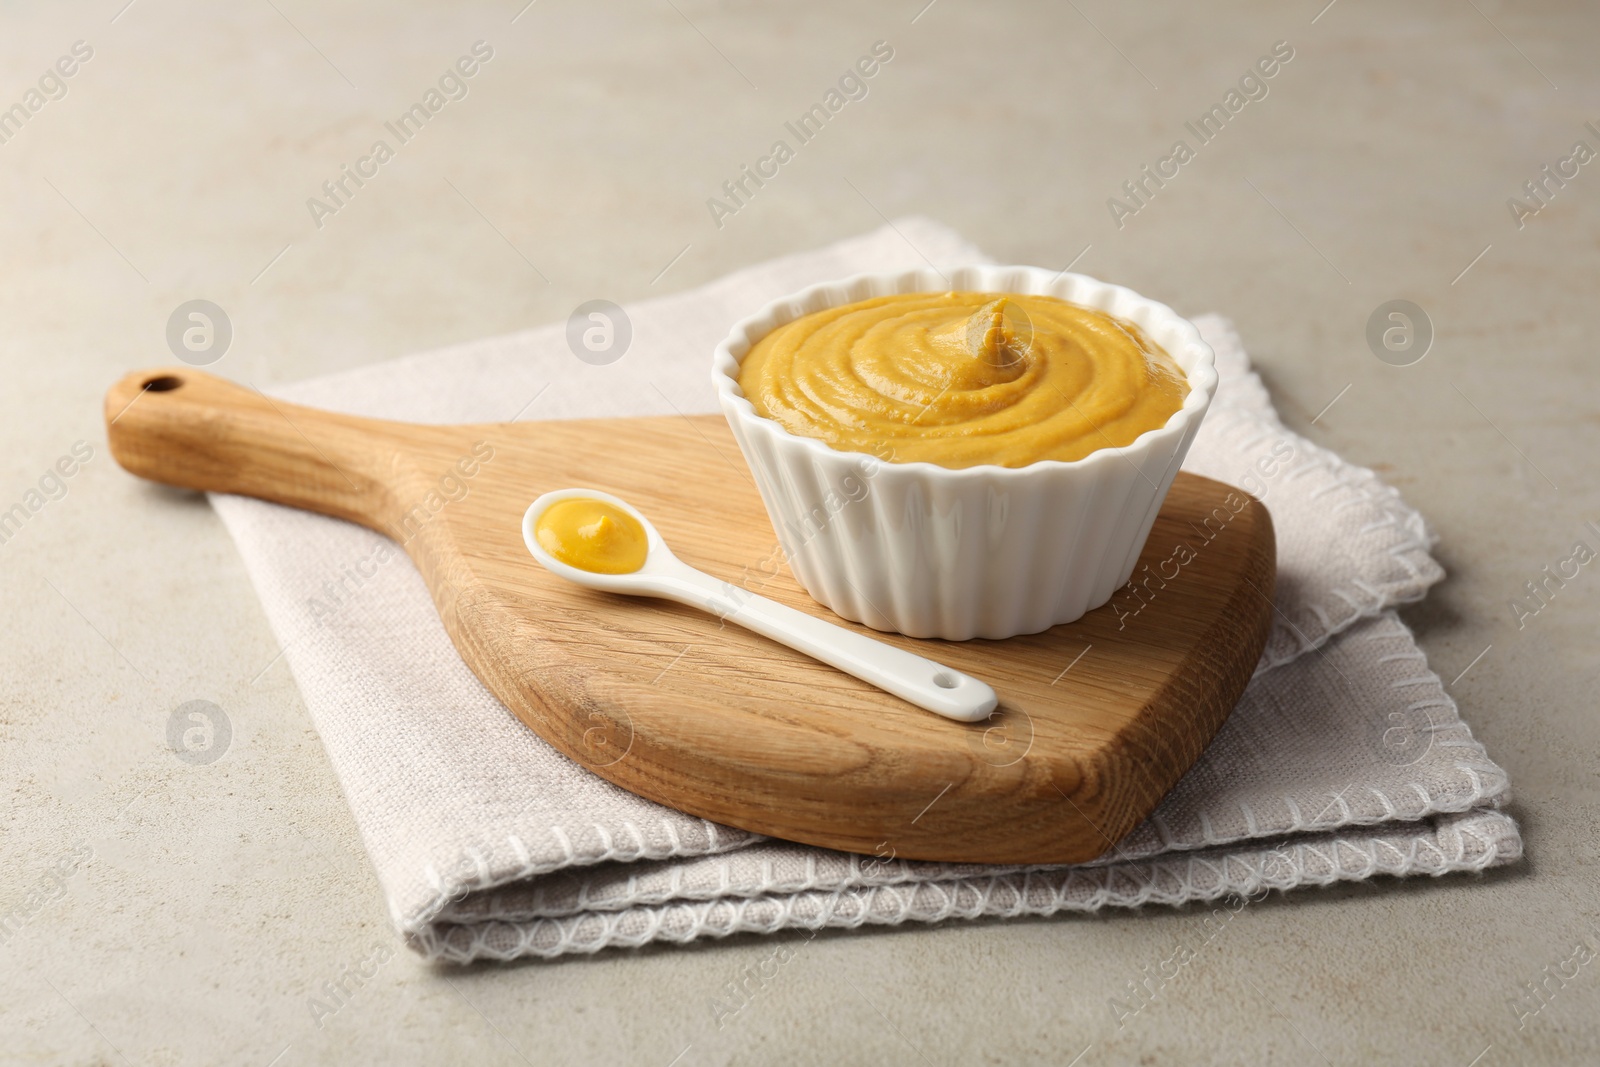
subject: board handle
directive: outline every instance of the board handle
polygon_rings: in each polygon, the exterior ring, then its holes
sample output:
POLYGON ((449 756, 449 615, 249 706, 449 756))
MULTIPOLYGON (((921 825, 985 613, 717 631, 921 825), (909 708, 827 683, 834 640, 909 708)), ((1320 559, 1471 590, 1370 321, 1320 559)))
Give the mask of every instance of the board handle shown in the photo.
POLYGON ((267 397, 259 391, 186 367, 138 371, 125 376, 106 393, 104 409, 110 450, 117 463, 135 475, 169 485, 196 490, 248 495, 376 527, 389 496, 372 467, 375 437, 387 436, 384 422, 314 410, 267 397))

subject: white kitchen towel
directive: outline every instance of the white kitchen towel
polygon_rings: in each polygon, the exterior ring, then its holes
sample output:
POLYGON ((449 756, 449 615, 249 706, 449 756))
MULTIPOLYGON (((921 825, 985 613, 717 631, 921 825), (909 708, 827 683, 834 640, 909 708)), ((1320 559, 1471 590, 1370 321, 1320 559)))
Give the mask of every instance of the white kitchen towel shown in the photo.
MULTIPOLYGON (((1485 755, 1392 608, 1420 598, 1444 574, 1429 554, 1433 536, 1421 517, 1371 471, 1353 466, 1283 427, 1228 321, 1208 315, 1195 320, 1217 352, 1222 385, 1184 468, 1250 489, 1274 514, 1279 552, 1275 625, 1253 682, 1212 745, 1151 817, 1098 862, 1079 866, 1004 867, 881 860, 773 840, 670 810, 616 788, 549 748, 486 691, 453 650, 417 571, 388 540, 350 524, 241 497, 212 496, 238 546, 348 800, 403 936, 427 957, 458 962, 570 953, 737 933, 1020 915, 1153 903, 1173 904, 1369 877, 1486 869, 1522 855, 1504 772, 1485 755)), ((565 323, 456 346, 274 390, 284 398, 346 412, 430 423, 715 412, 708 360, 730 323, 766 301, 810 284, 859 272, 988 260, 945 226, 907 218, 868 235, 738 272, 694 291, 630 305, 632 343, 616 363, 593 367, 568 349, 565 323)))

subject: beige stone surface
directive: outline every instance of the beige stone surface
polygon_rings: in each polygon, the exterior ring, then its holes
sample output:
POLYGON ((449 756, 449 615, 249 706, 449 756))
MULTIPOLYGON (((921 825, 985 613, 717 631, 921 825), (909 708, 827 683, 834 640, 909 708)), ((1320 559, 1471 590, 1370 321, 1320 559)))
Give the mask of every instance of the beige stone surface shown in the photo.
POLYGON ((0 147, 0 511, 20 502, 80 440, 95 454, 0 546, 0 910, 22 919, 0 946, 0 1062, 48 1064, 551 1063, 1419 1063, 1460 1067, 1600 1061, 1600 966, 1575 947, 1600 943, 1600 719, 1595 714, 1600 571, 1586 566, 1534 615, 1518 619, 1509 602, 1599 521, 1595 268, 1600 259, 1600 163, 1582 167, 1519 227, 1506 202, 1600 127, 1599 12, 1578 2, 1306 0, 1195 5, 895 3, 776 5, 669 0, 408 5, 101 0, 8 6, 0 14, 0 107, 17 103, 78 40, 94 52, 0 147), (1006 261, 1078 266, 1189 311, 1233 315, 1292 426, 1387 476, 1436 523, 1450 580, 1405 615, 1489 752, 1510 770, 1528 858, 1491 875, 1301 892, 1248 906, 1143 1010, 1119 1023, 1108 999, 1195 936, 1202 913, 1167 911, 733 941, 465 971, 428 968, 400 947, 332 1015, 315 1016, 307 1000, 393 939, 384 904, 331 771, 228 538, 202 499, 135 482, 105 452, 99 396, 126 369, 171 362, 164 328, 177 304, 202 297, 226 308, 235 337, 215 371, 263 386, 562 318, 585 299, 634 300, 917 213, 942 219, 1006 261), (880 38, 895 56, 835 120, 719 229, 705 203, 880 38), (319 229, 305 204, 479 39, 494 58, 319 229), (1278 40, 1294 58, 1119 229, 1106 200, 1158 158, 1278 40), (1376 359, 1364 338, 1369 314, 1396 297, 1424 307, 1436 332, 1426 359, 1401 368, 1376 359), (233 731, 225 754, 207 765, 180 762, 165 743, 173 709, 198 698, 223 708, 233 731), (796 953, 757 999, 718 1029, 711 998, 782 944, 796 953))

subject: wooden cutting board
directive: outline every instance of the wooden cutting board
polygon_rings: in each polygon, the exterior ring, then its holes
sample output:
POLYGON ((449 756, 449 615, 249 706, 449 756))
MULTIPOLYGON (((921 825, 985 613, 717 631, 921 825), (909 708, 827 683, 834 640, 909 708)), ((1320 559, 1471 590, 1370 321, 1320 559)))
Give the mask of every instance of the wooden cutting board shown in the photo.
POLYGON ((107 393, 105 409, 112 455, 141 477, 191 489, 245 494, 358 522, 400 541, 421 572, 460 655, 496 696, 536 733, 575 761, 636 794, 717 822, 797 841, 884 857, 1003 863, 1071 863, 1094 859, 1148 815, 1200 754, 1240 695, 1264 646, 1273 610, 1274 534, 1266 508, 1238 489, 1180 473, 1152 530, 1131 587, 1076 623, 1005 641, 946 642, 879 636, 988 681, 1000 694, 1000 710, 986 723, 961 724, 932 715, 744 629, 672 603, 591 592, 563 582, 533 562, 521 538, 520 517, 536 495, 562 487, 598 488, 636 504, 686 563, 802 610, 839 622, 792 581, 744 461, 720 416, 425 426, 355 418, 291 405, 186 367, 130 374, 107 393))

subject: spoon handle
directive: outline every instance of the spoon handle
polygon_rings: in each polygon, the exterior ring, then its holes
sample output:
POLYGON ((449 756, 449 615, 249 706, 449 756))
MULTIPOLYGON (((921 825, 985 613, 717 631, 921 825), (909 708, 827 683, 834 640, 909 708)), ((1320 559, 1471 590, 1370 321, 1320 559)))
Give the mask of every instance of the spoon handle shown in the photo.
POLYGON ((714 578, 684 565, 681 570, 659 581, 657 594, 700 608, 822 661, 922 708, 956 721, 971 722, 987 718, 997 706, 998 697, 989 685, 969 675, 871 637, 867 637, 714 578))

